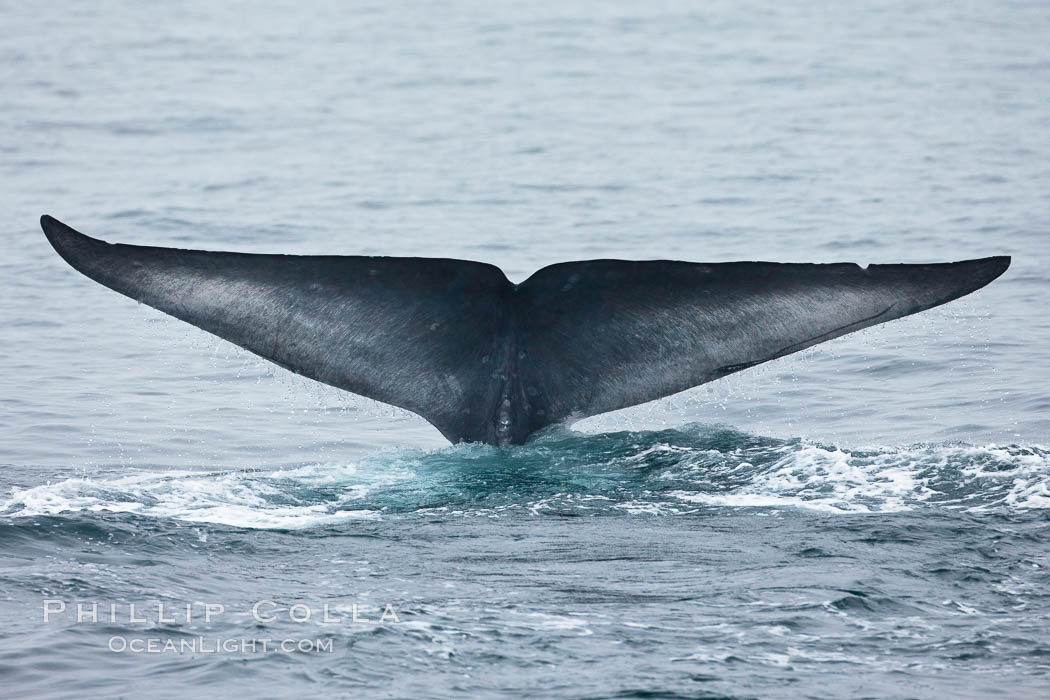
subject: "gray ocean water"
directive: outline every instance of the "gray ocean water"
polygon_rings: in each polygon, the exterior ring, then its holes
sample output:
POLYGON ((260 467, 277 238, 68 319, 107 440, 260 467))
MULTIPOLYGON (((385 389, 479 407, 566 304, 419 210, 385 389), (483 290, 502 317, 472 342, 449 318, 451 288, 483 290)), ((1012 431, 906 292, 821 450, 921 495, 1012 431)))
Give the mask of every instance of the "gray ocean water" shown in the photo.
POLYGON ((1050 274, 1050 7, 1044 2, 678 3, 0 3, 0 686, 7 697, 758 697, 1046 697, 1050 688, 1050 326, 1045 299, 1050 274), (516 282, 550 262, 601 257, 636 259, 923 262, 1012 254, 1012 269, 986 289, 944 307, 840 339, 662 401, 555 429, 525 447, 450 446, 422 419, 300 378, 86 280, 55 256, 36 224, 45 211, 94 236, 131 243, 260 252, 442 256, 496 263, 516 282))

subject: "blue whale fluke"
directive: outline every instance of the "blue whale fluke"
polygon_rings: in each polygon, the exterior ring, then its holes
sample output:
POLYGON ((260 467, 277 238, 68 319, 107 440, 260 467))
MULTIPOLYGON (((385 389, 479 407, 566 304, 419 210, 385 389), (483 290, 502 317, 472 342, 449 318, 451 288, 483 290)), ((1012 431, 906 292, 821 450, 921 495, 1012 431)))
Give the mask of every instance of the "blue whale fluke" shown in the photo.
POLYGON ((88 237, 45 214, 40 223, 52 246, 72 267, 105 286, 201 328, 302 375, 421 415, 451 441, 518 444, 545 426, 574 417, 586 417, 661 398, 854 331, 941 305, 985 286, 1008 269, 1010 257, 1002 256, 951 263, 909 265, 801 264, 750 262, 707 264, 673 261, 590 260, 549 265, 516 286, 494 265, 451 259, 251 254, 112 244, 88 237))

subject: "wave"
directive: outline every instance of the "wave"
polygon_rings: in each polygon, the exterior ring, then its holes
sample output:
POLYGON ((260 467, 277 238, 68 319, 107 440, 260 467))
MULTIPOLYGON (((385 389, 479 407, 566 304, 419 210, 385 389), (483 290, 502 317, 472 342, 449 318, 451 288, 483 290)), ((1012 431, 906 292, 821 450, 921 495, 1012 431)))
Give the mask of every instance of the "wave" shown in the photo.
POLYGON ((1050 508, 1050 450, 1042 446, 946 444, 849 449, 796 439, 784 440, 747 434, 729 428, 695 425, 673 430, 586 435, 561 428, 546 433, 528 445, 509 449, 467 444, 430 452, 407 450, 380 453, 351 464, 315 464, 265 471, 128 471, 115 476, 70 479, 27 488, 16 488, 0 504, 0 518, 14 518, 107 512, 247 528, 298 529, 355 521, 440 513, 448 517, 577 516, 620 514, 676 515, 707 509, 795 509, 836 514, 886 513, 935 508, 971 511, 1013 511, 1050 508))

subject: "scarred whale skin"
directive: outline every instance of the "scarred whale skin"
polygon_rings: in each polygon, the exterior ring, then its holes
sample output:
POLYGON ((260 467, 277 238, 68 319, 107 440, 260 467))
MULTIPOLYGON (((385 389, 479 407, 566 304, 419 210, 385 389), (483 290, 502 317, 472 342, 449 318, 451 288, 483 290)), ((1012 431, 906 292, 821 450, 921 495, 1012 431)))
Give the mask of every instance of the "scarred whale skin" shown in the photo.
POLYGON ((986 285, 1007 270, 1011 258, 1002 256, 948 263, 871 265, 750 262, 716 263, 598 260, 561 263, 542 268, 521 284, 512 284, 497 266, 453 259, 351 256, 300 256, 203 251, 109 243, 86 236, 45 214, 40 225, 56 251, 74 268, 101 284, 205 330, 304 376, 420 414, 452 442, 522 444, 531 434, 552 423, 594 415, 661 398, 854 331, 947 303, 986 285))

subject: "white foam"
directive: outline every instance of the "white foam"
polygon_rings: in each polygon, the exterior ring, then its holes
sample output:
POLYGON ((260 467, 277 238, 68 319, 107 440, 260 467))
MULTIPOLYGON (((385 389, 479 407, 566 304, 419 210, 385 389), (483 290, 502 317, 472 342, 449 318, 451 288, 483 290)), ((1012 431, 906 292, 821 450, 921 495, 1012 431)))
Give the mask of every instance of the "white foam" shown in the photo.
MULTIPOLYGON (((881 448, 855 452, 812 445, 796 444, 781 448, 783 454, 773 462, 756 468, 748 461, 720 471, 724 475, 750 468, 749 478, 729 490, 706 489, 673 491, 670 495, 687 502, 729 507, 796 508, 833 513, 905 512, 933 502, 944 507, 975 511, 1005 507, 1019 509, 1050 508, 1050 456, 1044 448, 948 446, 904 448, 881 448)), ((666 479, 682 479, 673 469, 662 475, 666 479)))
POLYGON ((375 510, 343 508, 342 503, 362 497, 375 484, 346 484, 339 497, 328 502, 296 504, 289 490, 281 487, 280 480, 297 479, 300 487, 305 476, 312 476, 317 479, 311 486, 341 477, 345 480, 353 467, 327 467, 315 474, 319 467, 263 473, 257 472, 137 472, 113 478, 89 479, 71 479, 24 489, 13 488, 11 497, 0 503, 0 512, 9 517, 48 515, 76 512, 116 512, 250 528, 298 529, 354 519, 379 517, 375 510))
POLYGON ((314 464, 269 471, 133 471, 114 476, 71 479, 13 491, 0 505, 0 518, 84 512, 110 512, 250 528, 299 529, 382 515, 391 496, 409 511, 440 513, 449 517, 501 517, 514 514, 549 515, 568 510, 585 515, 615 512, 654 517, 671 516, 706 506, 776 510, 788 508, 840 514, 887 513, 932 506, 973 511, 1050 509, 1050 451, 1040 447, 951 445, 849 450, 801 442, 757 441, 725 449, 649 443, 632 436, 619 457, 585 451, 558 453, 544 446, 523 453, 539 470, 554 465, 547 478, 559 477, 555 490, 488 492, 481 503, 457 490, 447 492, 448 501, 413 501, 432 477, 438 489, 449 487, 445 477, 476 467, 484 490, 489 472, 501 473, 507 461, 517 458, 472 445, 429 454, 412 451, 382 453, 353 464, 314 464), (601 480, 589 485, 579 475, 605 469, 601 480))

